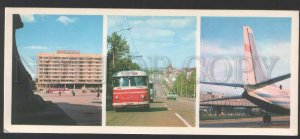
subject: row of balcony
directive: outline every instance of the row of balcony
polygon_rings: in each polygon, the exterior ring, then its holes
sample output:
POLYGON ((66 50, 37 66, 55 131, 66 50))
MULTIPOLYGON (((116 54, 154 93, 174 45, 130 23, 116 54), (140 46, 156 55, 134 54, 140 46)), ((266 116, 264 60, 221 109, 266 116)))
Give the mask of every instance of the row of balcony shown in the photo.
MULTIPOLYGON (((97 58, 87 59, 79 58, 75 58, 71 59, 73 58, 65 59, 55 59, 53 58, 49 59, 51 58, 45 59, 41 59, 42 57, 41 57, 37 60, 40 61, 67 61, 65 62, 72 61, 102 61, 102 58, 97 58)), ((48 57, 43 57, 45 58, 46 58, 48 57)))
POLYGON ((69 84, 67 83, 72 84, 101 84, 101 80, 90 80, 80 81, 76 80, 78 81, 72 80, 63 80, 65 81, 61 80, 62 81, 56 80, 40 80, 36 83, 39 84, 69 84))
POLYGON ((48 70, 40 71, 39 69, 38 74, 81 74, 79 75, 84 74, 88 74, 88 75, 92 73, 96 74, 100 74, 103 72, 99 70, 95 71, 94 70, 88 71, 60 71, 62 70, 56 71, 52 71, 48 70))

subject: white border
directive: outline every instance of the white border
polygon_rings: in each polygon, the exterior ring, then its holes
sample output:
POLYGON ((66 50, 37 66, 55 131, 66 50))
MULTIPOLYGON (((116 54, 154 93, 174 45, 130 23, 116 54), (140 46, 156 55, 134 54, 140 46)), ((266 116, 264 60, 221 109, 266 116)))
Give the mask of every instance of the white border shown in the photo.
POLYGON ((200 61, 200 43, 201 33, 201 29, 200 22, 201 24, 201 19, 198 15, 197 17, 196 28, 196 35, 195 33, 196 40, 195 38, 196 42, 196 50, 195 54, 196 58, 196 70, 197 68, 196 73, 196 97, 195 110, 196 114, 195 119, 196 117, 195 124, 196 122, 196 127, 199 127, 200 121, 199 123, 200 118, 199 120, 200 115, 199 111, 200 107, 199 105, 200 99, 200 72, 201 74, 200 69, 201 66, 200 61))
POLYGON ((102 48, 103 52, 102 53, 103 57, 102 61, 103 59, 103 69, 102 67, 103 71, 102 88, 103 92, 102 90, 102 126, 106 126, 106 93, 107 87, 106 89, 107 83, 107 76, 106 78, 107 74, 107 50, 108 52, 107 47, 108 47, 107 42, 107 28, 108 30, 107 22, 108 24, 107 19, 107 15, 103 15, 103 44, 102 48))
MULTIPOLYGON (((299 29, 299 13, 298 11, 250 10, 180 10, 142 9, 91 9, 69 8, 5 8, 5 28, 4 69, 4 99, 4 132, 25 133, 72 133, 76 134, 81 133, 94 133, 99 134, 103 133, 126 134, 180 134, 203 135, 280 135, 278 136, 287 135, 298 135, 298 68, 298 64, 293 64, 291 70, 292 75, 291 80, 291 115, 290 128, 286 129, 270 128, 203 128, 193 127, 191 128, 183 127, 119 127, 105 126, 106 110, 106 81, 103 85, 102 102, 102 126, 55 126, 33 125, 11 125, 11 106, 12 68, 12 14, 57 14, 80 15, 103 15, 103 51, 105 66, 106 64, 106 58, 107 46, 106 42, 107 32, 107 19, 106 15, 125 15, 148 16, 197 16, 197 26, 200 26, 199 21, 199 16, 231 16, 248 17, 252 16, 259 17, 292 17, 292 38, 291 43, 292 47, 291 56, 291 63, 298 63, 299 29)), ((200 56, 199 45, 200 47, 200 27, 197 27, 196 39, 197 41, 196 56, 200 56)), ((199 117, 199 112, 197 112, 199 99, 197 96, 196 103, 196 117, 199 117)), ((106 79, 106 65, 103 69, 104 79, 106 79)), ((196 89, 198 93, 200 91, 199 84, 197 84, 196 89)), ((196 118, 196 125, 199 123, 198 118, 196 118)), ((199 69, 199 64, 196 64, 197 69, 199 69)), ((197 70, 197 76, 199 76, 199 70, 197 70)))

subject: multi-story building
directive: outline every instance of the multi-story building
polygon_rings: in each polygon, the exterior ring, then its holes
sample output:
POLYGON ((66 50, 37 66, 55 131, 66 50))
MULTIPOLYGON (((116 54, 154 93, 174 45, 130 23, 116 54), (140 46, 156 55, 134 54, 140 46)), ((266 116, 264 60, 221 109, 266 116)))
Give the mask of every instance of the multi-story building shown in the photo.
POLYGON ((36 84, 38 90, 44 89, 43 90, 50 88, 58 88, 79 89, 83 89, 87 88, 100 89, 101 91, 102 85, 102 55, 98 54, 81 54, 80 51, 66 50, 59 50, 55 53, 39 53, 37 57, 37 65, 38 78, 36 84))

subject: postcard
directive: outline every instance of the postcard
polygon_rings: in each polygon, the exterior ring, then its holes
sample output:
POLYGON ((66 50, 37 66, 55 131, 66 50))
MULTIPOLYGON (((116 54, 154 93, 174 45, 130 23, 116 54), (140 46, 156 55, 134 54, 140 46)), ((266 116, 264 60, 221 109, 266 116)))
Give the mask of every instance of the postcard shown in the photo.
POLYGON ((197 10, 137 9, 73 8, 6 8, 5 16, 4 81, 4 133, 76 133, 99 134, 163 134, 186 135, 298 135, 298 69, 299 29, 299 11, 243 10, 197 10))

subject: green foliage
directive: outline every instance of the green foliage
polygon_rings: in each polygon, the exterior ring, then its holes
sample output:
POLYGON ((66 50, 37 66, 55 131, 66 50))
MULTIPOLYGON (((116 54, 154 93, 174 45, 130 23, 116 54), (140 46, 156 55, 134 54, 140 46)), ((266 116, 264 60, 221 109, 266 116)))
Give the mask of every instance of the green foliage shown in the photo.
POLYGON ((195 97, 195 93, 196 79, 196 74, 195 70, 193 70, 190 76, 187 77, 187 72, 183 72, 179 74, 174 82, 171 90, 176 93, 176 94, 180 96, 191 97, 195 97))

